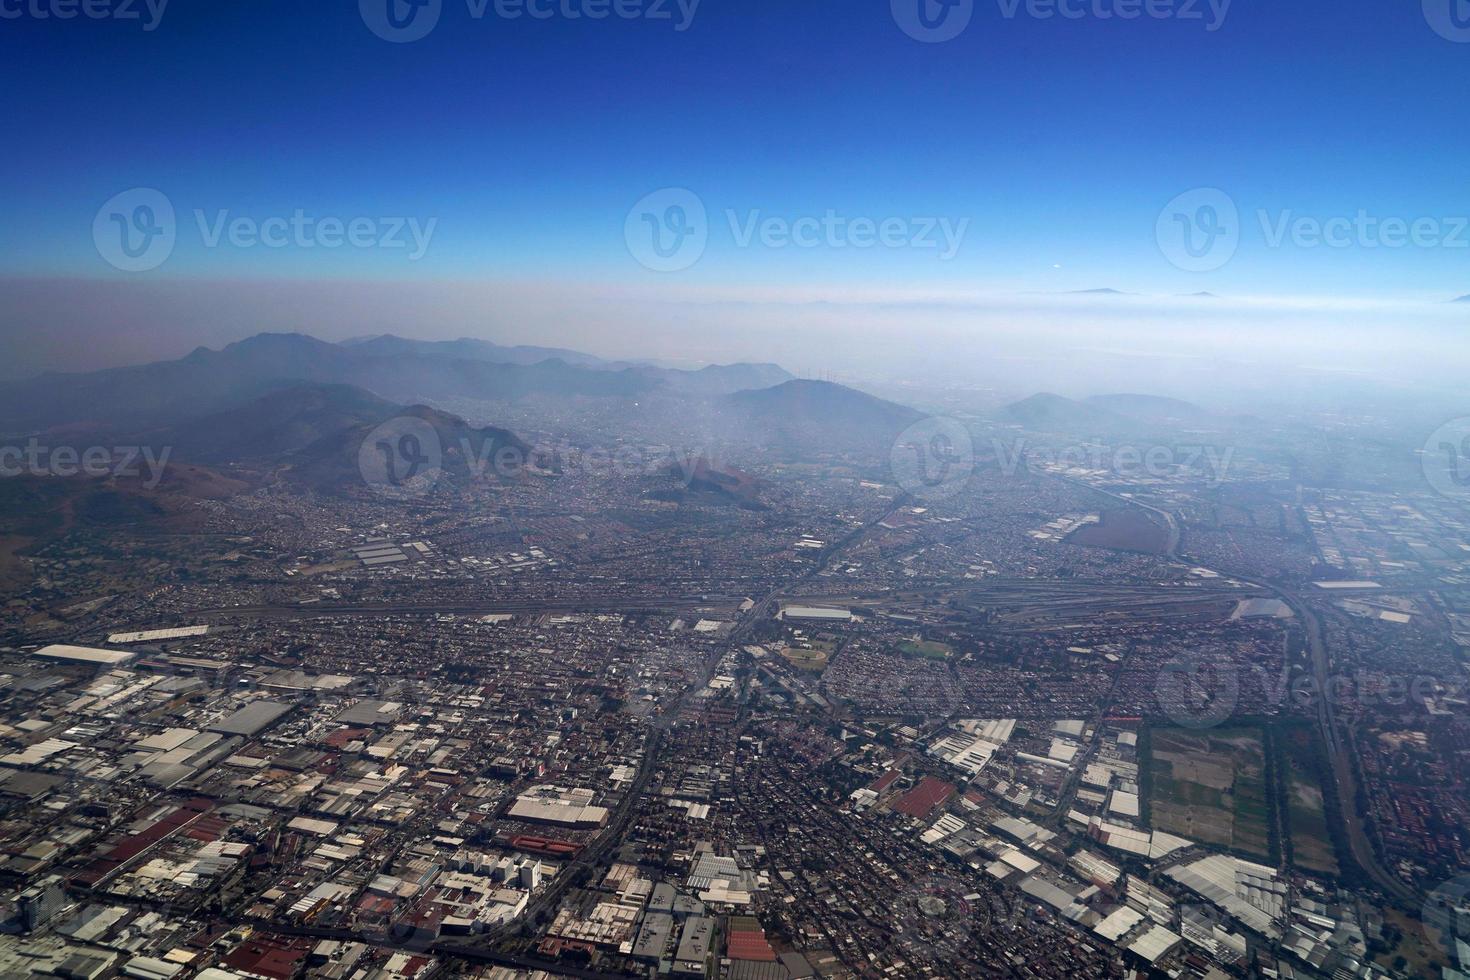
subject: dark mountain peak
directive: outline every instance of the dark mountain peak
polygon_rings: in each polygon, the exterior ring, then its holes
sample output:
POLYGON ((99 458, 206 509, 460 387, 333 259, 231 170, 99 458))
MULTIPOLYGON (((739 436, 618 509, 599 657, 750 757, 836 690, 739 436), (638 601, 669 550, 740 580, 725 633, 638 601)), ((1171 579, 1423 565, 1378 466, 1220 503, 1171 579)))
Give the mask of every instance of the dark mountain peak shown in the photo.
POLYGON ((399 406, 349 384, 289 384, 233 407, 184 422, 148 436, 150 440, 173 447, 181 458, 212 462, 219 461, 272 463, 331 435, 365 423, 381 421, 399 411, 399 406))
POLYGON ((633 367, 632 371, 643 377, 659 382, 677 392, 706 396, 726 395, 740 391, 769 388, 791 380, 794 376, 776 364, 765 364, 736 363, 725 365, 710 365, 694 370, 680 370, 648 365, 633 367))
POLYGON ((423 477, 433 485, 443 482, 463 486, 479 480, 494 481, 519 478, 533 461, 533 448, 507 429, 490 426, 477 428, 459 416, 426 405, 396 406, 386 418, 370 418, 322 437, 288 457, 287 479, 322 493, 345 494, 380 491, 406 476, 423 477), (412 443, 399 442, 407 436, 412 443))
POLYGON ((268 350, 273 351, 290 350, 288 351, 305 350, 319 351, 331 349, 338 346, 299 332, 264 332, 226 345, 220 352, 225 354, 268 350))
POLYGON ((1210 415, 1208 411, 1190 402, 1170 397, 1130 393, 1109 394, 1087 398, 1087 403, 1101 406, 1120 413, 1140 417, 1168 417, 1178 419, 1197 419, 1210 415))
POLYGON ((910 410, 837 383, 810 379, 793 379, 773 386, 734 393, 730 398, 751 405, 787 405, 800 404, 836 407, 847 405, 890 405, 897 409, 910 410))
POLYGON ((405 338, 389 333, 365 338, 350 345, 349 349, 357 353, 381 356, 421 356, 501 364, 534 365, 553 358, 572 366, 587 368, 603 366, 605 362, 596 357, 565 349, 528 346, 504 346, 482 339, 463 337, 454 340, 430 341, 405 338))
POLYGON ((1132 421, 1102 404, 1084 402, 1047 392, 1042 392, 1007 406, 1001 412, 1003 417, 1026 427, 1040 430, 1083 431, 1095 431, 1101 428, 1127 428, 1132 421))
POLYGON ((1073 406, 1080 406, 1081 402, 1050 392, 1039 392, 1006 407, 1005 411, 1010 412, 1028 410, 1032 408, 1047 408, 1073 406))
MULTIPOLYGON (((760 498, 765 483, 755 477, 733 467, 718 465, 701 455, 691 468, 686 461, 672 462, 664 471, 665 475, 682 484, 690 491, 709 494, 737 504, 746 509, 766 509, 760 498)), ((655 490, 655 499, 684 499, 682 494, 655 490)))
POLYGON ((462 418, 452 413, 423 404, 415 404, 403 408, 398 414, 402 417, 411 417, 427 422, 438 430, 453 433, 464 431, 474 431, 472 427, 462 418))
POLYGON ((1133 430, 1156 425, 1176 426, 1182 423, 1194 424, 1221 421, 1211 411, 1187 401, 1164 396, 1130 393, 1099 395, 1077 400, 1050 393, 1040 393, 1004 408, 1002 416, 1031 428, 1072 432, 1087 432, 1095 434, 1133 430))
POLYGON ((913 409, 836 383, 815 380, 795 379, 769 388, 741 391, 724 397, 723 404, 745 429, 747 437, 806 449, 869 450, 886 451, 902 430, 923 418, 923 414, 913 409))
POLYGON ((771 386, 766 390, 773 393, 778 392, 820 392, 839 397, 850 395, 861 395, 861 392, 838 383, 816 379, 794 378, 776 385, 771 386))
POLYGON ((331 380, 321 376, 332 365, 338 364, 351 355, 343 348, 300 333, 262 333, 227 345, 209 359, 240 370, 274 371, 278 377, 286 379, 298 377, 319 380, 331 380))
POLYGON ((755 363, 751 362, 740 362, 728 364, 710 364, 691 373, 700 374, 713 374, 739 371, 768 374, 779 377, 779 379, 764 387, 771 387, 795 379, 792 375, 779 365, 768 362, 755 363))

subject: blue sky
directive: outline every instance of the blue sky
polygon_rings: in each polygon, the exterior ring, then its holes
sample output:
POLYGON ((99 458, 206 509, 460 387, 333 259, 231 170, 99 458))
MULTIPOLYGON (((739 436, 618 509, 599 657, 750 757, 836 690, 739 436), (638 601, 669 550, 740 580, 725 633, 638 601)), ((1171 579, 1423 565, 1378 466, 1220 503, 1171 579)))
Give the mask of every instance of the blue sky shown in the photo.
MULTIPOLYGON (((970 26, 947 43, 920 43, 902 32, 887 0, 702 0, 684 31, 676 0, 667 0, 671 19, 537 19, 473 18, 467 0, 446 0, 436 29, 416 43, 389 44, 369 30, 356 0, 172 0, 152 31, 138 21, 36 18, 59 0, 0 0, 0 56, 7 85, 8 147, 0 162, 9 205, 0 236, 0 271, 8 276, 154 280, 238 278, 506 281, 531 280, 655 287, 883 286, 903 290, 1067 291, 1104 286, 1163 295, 1206 290, 1232 296, 1318 296, 1437 301, 1470 292, 1470 231, 1457 238, 1454 219, 1470 214, 1470 128, 1464 124, 1470 47, 1435 33, 1418 1, 1237 0, 1225 10, 1182 0, 1198 17, 1099 18, 1129 0, 1069 0, 1084 17, 1039 19, 1007 0, 975 0, 970 26), (422 259, 386 248, 206 247, 194 213, 262 221, 300 211, 313 218, 411 218, 436 224, 422 259), (730 221, 819 217, 830 212, 848 219, 966 222, 960 249, 951 260, 925 248, 741 247, 730 221), (707 209, 709 244, 696 265, 675 273, 653 273, 631 257, 624 230, 631 206, 665 187, 690 188, 707 209), (135 187, 159 189, 177 210, 177 241, 165 264, 145 272, 121 273, 100 258, 92 226, 104 201, 135 187), (1155 225, 1166 202, 1193 188, 1221 188, 1241 211, 1239 250, 1217 270, 1185 272, 1161 253, 1155 225), (1368 248, 1356 234, 1346 248, 1270 246, 1256 212, 1318 221, 1356 215, 1430 221, 1465 247, 1368 248)), ((579 10, 590 0, 555 0, 579 10)))

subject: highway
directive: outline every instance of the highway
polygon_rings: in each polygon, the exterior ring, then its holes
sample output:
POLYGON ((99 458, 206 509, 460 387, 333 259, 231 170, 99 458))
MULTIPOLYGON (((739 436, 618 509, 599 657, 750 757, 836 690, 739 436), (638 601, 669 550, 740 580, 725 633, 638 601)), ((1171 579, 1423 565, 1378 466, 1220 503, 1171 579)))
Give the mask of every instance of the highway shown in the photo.
MULTIPOLYGON (((1218 568, 1221 574, 1264 590, 1289 605, 1305 629, 1313 674, 1319 694, 1315 702, 1325 751, 1332 762, 1339 813, 1350 849, 1355 861, 1377 885, 1412 908, 1417 908, 1420 899, 1413 890, 1395 877, 1381 863, 1358 811, 1357 800, 1357 783, 1352 764, 1351 746, 1345 746, 1340 738, 1332 698, 1325 694, 1330 690, 1331 661, 1318 618, 1298 595, 1266 582, 1218 568)), ((1142 508, 1166 519, 1170 534, 1168 556, 1178 559, 1181 540, 1179 524, 1172 514, 1136 500, 1093 487, 1088 488, 1142 508)))
POLYGON ((1339 737, 1332 697, 1328 696, 1331 666, 1319 619, 1298 596, 1283 590, 1276 590, 1278 597, 1291 606, 1306 630, 1313 672, 1319 694, 1316 699, 1319 725, 1322 731, 1325 751, 1332 762, 1340 812, 1350 849, 1356 862, 1385 891, 1416 908, 1421 900, 1413 890, 1393 876, 1381 863, 1358 811, 1356 779, 1352 764, 1351 748, 1343 745, 1339 737))

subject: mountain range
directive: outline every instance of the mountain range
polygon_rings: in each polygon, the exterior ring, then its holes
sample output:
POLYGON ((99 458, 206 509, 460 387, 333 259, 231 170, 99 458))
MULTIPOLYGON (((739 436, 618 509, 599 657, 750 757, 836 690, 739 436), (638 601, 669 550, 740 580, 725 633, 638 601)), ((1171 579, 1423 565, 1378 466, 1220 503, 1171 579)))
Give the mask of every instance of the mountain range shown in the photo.
MULTIPOLYGON (((433 404, 468 401, 485 407, 478 417, 496 417, 497 405, 523 419, 551 419, 591 408, 617 434, 623 418, 661 419, 668 438, 711 447, 762 448, 795 457, 856 454, 886 459, 902 431, 925 417, 915 409, 831 382, 796 379, 775 364, 733 364, 686 371, 646 364, 619 363, 556 348, 507 347, 480 340, 418 341, 387 335, 335 344, 300 334, 262 334, 217 350, 201 348, 179 360, 79 374, 54 374, 0 387, 0 414, 14 436, 114 439, 168 448, 181 463, 213 467, 235 464, 328 492, 362 485, 364 467, 384 465, 373 453, 392 455, 401 435, 379 432, 391 419, 413 428, 411 446, 433 445, 432 464, 440 473, 465 478, 480 475, 501 451, 531 463, 534 449, 508 428, 477 428, 433 404)), ((1229 421, 1187 401, 1140 394, 1115 394, 1076 400, 1045 392, 1004 407, 999 417, 1035 430, 1074 433, 1136 433, 1147 428, 1216 427, 1229 421)), ((707 489, 730 490, 715 479, 707 489)))
POLYGON ((480 339, 466 338, 443 341, 425 341, 408 339, 389 334, 343 341, 340 345, 370 356, 437 356, 494 363, 531 365, 554 359, 576 367, 606 368, 614 365, 594 356, 567 349, 532 346, 504 346, 480 339))
POLYGON ((511 476, 532 459, 532 448, 513 433, 496 427, 475 428, 457 416, 423 405, 403 406, 349 385, 308 383, 279 389, 228 409, 140 435, 145 444, 169 447, 174 458, 211 465, 236 463, 280 470, 283 479, 326 492, 363 484, 364 467, 387 469, 374 443, 386 440, 389 460, 402 468, 414 462, 393 443, 404 434, 433 447, 415 444, 414 454, 424 454, 425 465, 463 480, 476 476, 511 476), (494 470, 499 452, 514 450, 510 465, 494 470))
POLYGON ((1211 424, 1222 421, 1208 410, 1183 400, 1150 395, 1126 394, 1103 395, 1077 400, 1050 393, 1041 393, 1003 407, 1000 414, 1002 419, 1036 430, 1100 434, 1107 432, 1122 433, 1160 426, 1175 427, 1211 424))
POLYGON ((777 366, 740 364, 685 371, 649 366, 611 366, 587 355, 533 348, 507 348, 481 341, 423 342, 387 336, 346 344, 331 344, 302 334, 262 334, 215 351, 201 348, 181 359, 83 374, 48 374, 22 382, 0 385, 0 416, 10 436, 62 429, 115 434, 160 428, 234 408, 273 391, 301 384, 349 385, 400 404, 462 398, 491 402, 515 402, 534 395, 570 398, 633 398, 659 391, 714 396, 788 381, 792 376, 777 366), (576 364, 556 355, 534 361, 541 354, 569 354, 576 364))
POLYGON ((610 361, 570 349, 529 346, 504 346, 480 339, 465 338, 449 341, 409 340, 391 334, 345 342, 341 345, 365 355, 377 357, 434 356, 460 360, 512 365, 531 366, 554 360, 573 367, 614 372, 622 372, 682 391, 707 394, 717 394, 776 385, 793 378, 779 365, 767 363, 740 363, 728 365, 713 365, 691 370, 674 369, 637 361, 610 361))
POLYGON ((379 440, 379 428, 392 420, 415 426, 413 445, 433 444, 440 474, 476 475, 503 449, 531 462, 532 448, 508 428, 474 428, 461 418, 431 406, 436 402, 471 401, 487 406, 482 416, 519 404, 519 417, 544 412, 548 418, 590 402, 605 419, 653 400, 681 434, 710 445, 766 447, 789 453, 884 451, 902 429, 923 416, 917 411, 837 384, 797 380, 774 363, 720 365, 686 371, 645 364, 621 364, 555 348, 505 347, 480 340, 416 341, 387 335, 335 344, 299 334, 262 334, 217 350, 201 348, 181 359, 83 374, 54 374, 0 387, 0 411, 13 437, 116 439, 118 443, 168 447, 178 462, 215 467, 233 464, 329 492, 362 485, 363 466, 382 466, 372 452, 394 452, 396 434, 379 440))

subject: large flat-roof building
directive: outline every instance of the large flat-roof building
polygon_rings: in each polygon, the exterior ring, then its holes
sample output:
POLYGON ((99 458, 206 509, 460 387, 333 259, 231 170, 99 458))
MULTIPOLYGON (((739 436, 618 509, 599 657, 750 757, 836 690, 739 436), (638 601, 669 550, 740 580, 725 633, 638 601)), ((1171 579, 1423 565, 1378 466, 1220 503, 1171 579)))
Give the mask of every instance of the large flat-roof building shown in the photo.
POLYGON ((137 657, 136 653, 129 651, 110 650, 67 645, 63 644, 56 644, 44 647, 34 652, 33 656, 40 658, 75 663, 83 663, 101 666, 119 666, 130 662, 137 657))
POLYGON ((788 620, 807 620, 841 622, 851 621, 853 617, 850 610, 839 608, 794 605, 783 607, 782 618, 788 620))
POLYGON ((546 823, 579 828, 597 828, 606 824, 610 812, 604 807, 591 805, 596 793, 589 789, 569 789, 553 786, 537 786, 521 794, 507 812, 508 818, 534 823, 546 823))
POLYGON ((713 946, 715 919, 707 917, 692 917, 687 920, 681 933, 672 971, 674 976, 685 977, 705 977, 711 950, 713 946))
POLYGON ((209 731, 224 734, 251 737, 266 729, 292 710, 292 705, 273 701, 256 701, 236 711, 210 726, 209 731))
POLYGON ((140 631, 115 633, 108 636, 107 643, 143 643, 162 642, 206 635, 210 628, 206 625, 179 627, 140 631))

